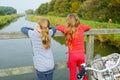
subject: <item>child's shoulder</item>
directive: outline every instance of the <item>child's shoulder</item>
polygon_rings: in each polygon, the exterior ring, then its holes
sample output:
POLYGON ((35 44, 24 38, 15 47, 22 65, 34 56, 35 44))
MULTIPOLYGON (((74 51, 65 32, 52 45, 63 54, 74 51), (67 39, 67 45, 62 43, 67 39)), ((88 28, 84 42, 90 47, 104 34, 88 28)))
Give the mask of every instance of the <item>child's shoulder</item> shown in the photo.
POLYGON ((80 28, 90 27, 87 25, 81 24, 77 27, 80 28))
POLYGON ((40 34, 36 31, 34 30, 30 30, 29 29, 28 34, 30 37, 35 37, 33 36, 40 34))
POLYGON ((79 24, 78 29, 81 29, 85 27, 85 25, 81 24, 79 24))

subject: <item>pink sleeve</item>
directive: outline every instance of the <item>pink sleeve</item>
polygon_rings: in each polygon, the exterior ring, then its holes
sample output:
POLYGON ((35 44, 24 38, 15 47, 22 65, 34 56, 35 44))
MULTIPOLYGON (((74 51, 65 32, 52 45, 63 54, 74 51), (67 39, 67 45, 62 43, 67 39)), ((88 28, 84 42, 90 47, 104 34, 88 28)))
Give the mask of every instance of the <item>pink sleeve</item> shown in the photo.
POLYGON ((90 29, 90 27, 88 26, 83 26, 84 31, 89 31, 90 29))
POLYGON ((64 33, 65 29, 65 26, 61 25, 60 25, 56 27, 56 29, 64 33))

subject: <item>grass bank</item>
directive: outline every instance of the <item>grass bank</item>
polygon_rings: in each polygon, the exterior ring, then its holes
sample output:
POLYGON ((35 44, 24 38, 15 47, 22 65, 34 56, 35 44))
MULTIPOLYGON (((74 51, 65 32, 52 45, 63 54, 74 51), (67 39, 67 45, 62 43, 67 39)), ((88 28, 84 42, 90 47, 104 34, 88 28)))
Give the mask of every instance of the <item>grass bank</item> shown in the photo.
MULTIPOLYGON (((114 28, 120 28, 120 24, 105 22, 101 22, 86 20, 80 19, 82 25, 83 24, 88 25, 93 29, 98 29, 107 28, 105 29, 114 28)), ((117 47, 119 50, 120 48, 120 34, 113 34, 109 35, 95 35, 95 38, 100 40, 102 42, 107 42, 111 45, 113 45, 117 47)), ((37 22, 39 19, 44 17, 49 19, 51 23, 51 26, 56 26, 58 24, 64 24, 65 25, 66 18, 64 17, 50 16, 42 16, 30 15, 29 17, 28 15, 28 20, 35 22, 37 22)))
POLYGON ((8 24, 16 19, 22 15, 14 14, 12 15, 10 15, 0 16, 0 28, 1 28, 7 24, 8 24))

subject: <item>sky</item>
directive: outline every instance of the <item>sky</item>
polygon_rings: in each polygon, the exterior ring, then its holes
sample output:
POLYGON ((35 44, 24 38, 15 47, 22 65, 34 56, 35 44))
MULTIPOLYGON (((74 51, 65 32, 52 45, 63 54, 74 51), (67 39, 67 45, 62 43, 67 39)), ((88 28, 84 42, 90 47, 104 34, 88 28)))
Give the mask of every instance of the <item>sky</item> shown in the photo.
POLYGON ((0 0, 0 6, 7 6, 15 8, 17 11, 17 13, 25 13, 25 10, 31 9, 35 10, 36 9, 40 6, 40 4, 48 2, 50 2, 50 0, 0 0))

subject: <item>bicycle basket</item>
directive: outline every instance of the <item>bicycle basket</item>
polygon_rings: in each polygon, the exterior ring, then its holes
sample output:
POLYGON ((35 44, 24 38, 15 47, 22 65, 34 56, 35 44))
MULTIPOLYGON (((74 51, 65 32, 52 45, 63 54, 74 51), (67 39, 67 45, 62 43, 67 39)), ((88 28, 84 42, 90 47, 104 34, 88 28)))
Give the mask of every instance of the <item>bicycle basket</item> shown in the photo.
MULTIPOLYGON (((90 66, 95 69, 101 70, 106 68, 109 67, 110 67, 116 63, 117 63, 117 61, 120 56, 120 54, 116 53, 111 53, 113 54, 100 58, 95 60, 90 63, 90 66)), ((93 71, 92 70, 93 76, 94 78, 98 80, 110 80, 110 77, 107 71, 102 73, 97 72, 93 71)), ((114 75, 114 76, 119 77, 120 75, 120 62, 117 67, 116 65, 116 67, 112 69, 112 71, 114 75)))

